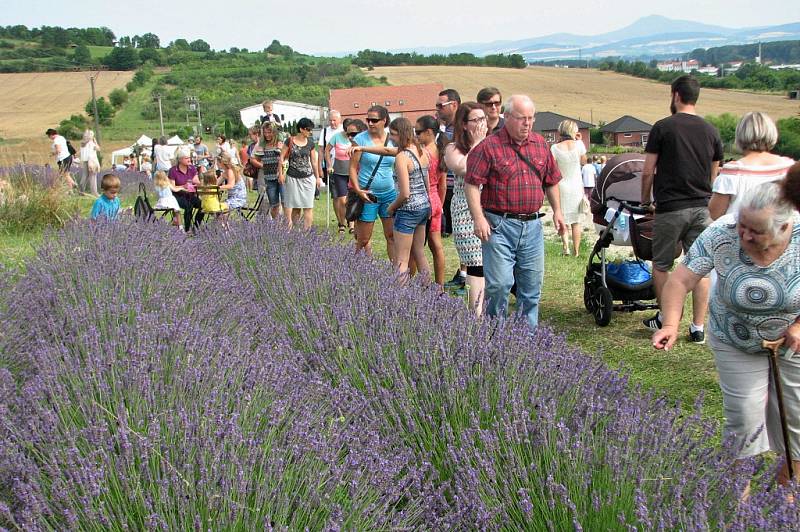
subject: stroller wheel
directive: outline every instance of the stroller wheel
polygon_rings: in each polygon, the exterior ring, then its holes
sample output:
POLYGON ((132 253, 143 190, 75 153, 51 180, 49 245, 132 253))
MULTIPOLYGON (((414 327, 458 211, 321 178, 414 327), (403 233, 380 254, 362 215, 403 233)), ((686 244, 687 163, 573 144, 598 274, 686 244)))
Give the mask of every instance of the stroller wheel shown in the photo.
POLYGON ((613 310, 613 296, 610 290, 604 286, 598 286, 594 293, 594 303, 595 307, 593 310, 595 321, 598 326, 605 326, 610 323, 613 310))
POLYGON ((588 313, 593 314, 595 307, 595 301, 593 297, 593 286, 587 281, 585 281, 584 285, 583 300, 585 308, 588 313))

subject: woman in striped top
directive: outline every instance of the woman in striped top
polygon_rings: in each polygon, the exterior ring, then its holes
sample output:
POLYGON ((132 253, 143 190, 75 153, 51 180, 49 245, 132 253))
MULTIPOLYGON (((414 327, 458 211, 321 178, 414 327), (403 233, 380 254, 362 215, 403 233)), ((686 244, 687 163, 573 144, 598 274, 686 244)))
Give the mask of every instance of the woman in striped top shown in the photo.
POLYGON ((744 154, 742 158, 725 164, 713 184, 712 195, 709 204, 709 216, 715 220, 723 215, 735 213, 743 195, 748 190, 766 182, 778 181, 784 178, 788 169, 796 161, 770 153, 778 141, 778 131, 773 121, 766 114, 759 112, 749 112, 743 116, 736 128, 735 139, 736 146, 744 154))

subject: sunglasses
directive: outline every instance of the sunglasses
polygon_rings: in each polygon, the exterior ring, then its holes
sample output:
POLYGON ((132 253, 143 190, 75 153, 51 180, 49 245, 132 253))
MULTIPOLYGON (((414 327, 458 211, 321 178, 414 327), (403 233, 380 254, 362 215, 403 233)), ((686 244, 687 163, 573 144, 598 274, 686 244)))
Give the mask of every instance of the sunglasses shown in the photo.
POLYGON ((349 138, 353 138, 357 136, 358 134, 358 132, 348 132, 347 135, 349 138))
POLYGON ((372 118, 368 117, 367 116, 366 121, 371 124, 375 124, 382 121, 384 120, 380 118, 372 118))
POLYGON ((447 101, 449 102, 440 103, 436 103, 435 105, 436 109, 442 109, 446 106, 457 102, 453 101, 447 101))
POLYGON ((415 127, 414 131, 415 135, 419 136, 420 135, 429 130, 430 129, 416 129, 415 127))
POLYGON ((501 107, 503 103, 499 100, 496 101, 489 101, 479 102, 483 105, 487 107, 501 107))

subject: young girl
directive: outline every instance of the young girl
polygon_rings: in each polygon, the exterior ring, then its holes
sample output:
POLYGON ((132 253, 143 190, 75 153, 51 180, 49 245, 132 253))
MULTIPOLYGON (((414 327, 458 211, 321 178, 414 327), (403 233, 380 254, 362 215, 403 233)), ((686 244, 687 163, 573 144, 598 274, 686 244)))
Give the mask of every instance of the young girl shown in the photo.
POLYGON ((100 218, 105 218, 110 221, 117 219, 120 208, 120 200, 118 196, 121 184, 120 179, 115 175, 110 173, 103 176, 101 182, 101 188, 103 193, 94 202, 90 215, 92 220, 97 220, 100 218))
POLYGON ((247 191, 243 174, 241 174, 240 169, 233 159, 230 153, 218 156, 218 166, 221 171, 220 178, 220 189, 227 191, 227 204, 229 209, 238 209, 247 205, 247 191))
POLYGON ((393 120, 389 127, 391 138, 396 143, 398 152, 394 165, 397 193, 396 199, 388 206, 389 215, 394 215, 395 264, 401 273, 408 271, 409 260, 412 255, 420 272, 430 272, 424 249, 425 243, 426 224, 431 214, 428 174, 429 168, 429 157, 422 148, 414 134, 414 128, 409 120, 401 117, 393 120))
MULTIPOLYGON (((176 198, 172 195, 173 189, 167 175, 164 171, 157 171, 154 177, 154 185, 158 198, 157 202, 154 206, 155 209, 171 209, 173 212, 172 225, 180 226, 180 217, 179 215, 181 210, 176 198)), ((177 192, 186 190, 185 187, 175 186, 174 190, 177 192)))
MULTIPOLYGON (((228 204, 224 202, 220 202, 218 194, 207 191, 203 193, 199 193, 201 200, 201 210, 205 213, 215 213, 229 210, 228 209, 228 204)), ((203 185, 207 187, 212 186, 217 186, 217 179, 215 171, 209 171, 203 174, 203 185)))

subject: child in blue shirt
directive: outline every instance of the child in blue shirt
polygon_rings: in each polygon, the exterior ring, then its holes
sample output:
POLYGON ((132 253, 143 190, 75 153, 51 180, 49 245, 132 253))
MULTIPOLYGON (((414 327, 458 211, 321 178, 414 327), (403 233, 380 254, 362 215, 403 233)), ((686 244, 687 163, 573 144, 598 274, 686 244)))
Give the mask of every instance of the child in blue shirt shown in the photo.
POLYGON ((118 196, 121 184, 120 179, 112 173, 103 175, 101 183, 102 195, 97 198, 93 205, 90 216, 92 220, 96 220, 102 217, 108 220, 115 220, 118 216, 120 208, 120 200, 118 196))

